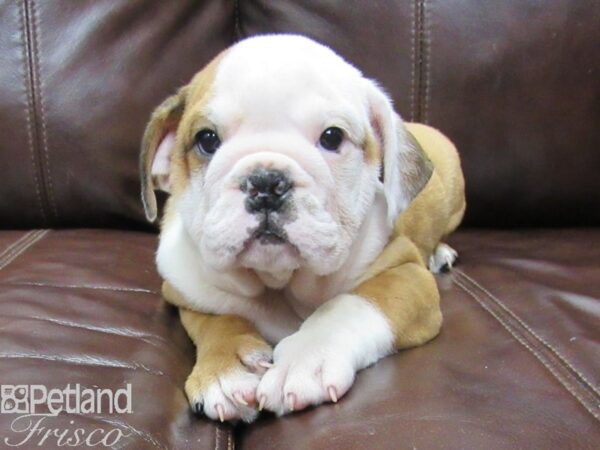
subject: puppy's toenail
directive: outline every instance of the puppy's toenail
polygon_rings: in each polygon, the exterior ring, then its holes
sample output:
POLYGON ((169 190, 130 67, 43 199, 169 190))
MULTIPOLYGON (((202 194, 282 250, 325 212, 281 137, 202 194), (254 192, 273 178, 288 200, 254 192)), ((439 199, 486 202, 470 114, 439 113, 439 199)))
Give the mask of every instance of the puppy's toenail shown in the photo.
POLYGON ((233 396, 236 402, 245 406, 248 406, 248 402, 243 398, 242 394, 238 393, 234 393, 233 396))
POLYGON ((337 393, 335 388, 333 386, 329 386, 328 389, 328 393, 332 402, 335 403, 339 402, 338 401, 337 393))
POLYGON ((223 422, 225 421, 224 416, 224 409, 222 405, 221 404, 217 404, 215 407, 216 410, 218 414, 220 421, 223 422))
POLYGON ((272 368, 275 365, 271 362, 267 361, 260 361, 259 360, 258 365, 263 368, 268 369, 272 368))
POLYGON ((288 393, 287 395, 287 399, 288 409, 293 412, 295 408, 296 398, 295 394, 293 393, 288 393))
POLYGON ((260 397, 259 403, 258 410, 261 411, 263 410, 266 402, 266 395, 265 397, 264 395, 260 397))

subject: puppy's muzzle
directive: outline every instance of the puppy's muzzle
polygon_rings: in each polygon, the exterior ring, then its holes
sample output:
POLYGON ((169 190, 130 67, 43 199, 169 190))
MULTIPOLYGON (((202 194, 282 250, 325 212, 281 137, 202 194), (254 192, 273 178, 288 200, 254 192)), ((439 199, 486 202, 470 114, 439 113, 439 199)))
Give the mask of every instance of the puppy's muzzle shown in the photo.
POLYGON ((241 189, 246 193, 245 206, 248 212, 253 213, 268 213, 280 211, 289 197, 293 184, 285 173, 280 170, 259 168, 253 171, 245 180, 241 185, 241 189))

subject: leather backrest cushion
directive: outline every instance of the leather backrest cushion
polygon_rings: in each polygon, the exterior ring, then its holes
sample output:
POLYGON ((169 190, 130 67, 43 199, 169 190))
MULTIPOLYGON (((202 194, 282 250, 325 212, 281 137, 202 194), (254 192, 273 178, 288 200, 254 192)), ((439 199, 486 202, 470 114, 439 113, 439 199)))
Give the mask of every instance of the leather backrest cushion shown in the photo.
POLYGON ((142 131, 152 109, 216 54, 237 39, 256 34, 290 32, 305 34, 329 45, 386 87, 404 119, 429 123, 441 129, 458 144, 467 180, 467 225, 500 227, 527 226, 596 225, 600 223, 600 128, 600 31, 600 4, 594 0, 470 0, 464 1, 314 0, 174 1, 148 0, 56 0, 49 2, 29 0, 0 4, 0 227, 65 226, 141 227, 145 223, 140 203, 137 159, 142 131))
POLYGON ((143 130, 153 108, 180 86, 186 84, 194 73, 234 40, 234 4, 218 0, 188 1, 141 0, 65 0, 39 1, 25 0, 17 2, 2 2, 0 10, 0 227, 99 226, 125 227, 144 226, 145 222, 141 205, 138 172, 138 156, 143 130))

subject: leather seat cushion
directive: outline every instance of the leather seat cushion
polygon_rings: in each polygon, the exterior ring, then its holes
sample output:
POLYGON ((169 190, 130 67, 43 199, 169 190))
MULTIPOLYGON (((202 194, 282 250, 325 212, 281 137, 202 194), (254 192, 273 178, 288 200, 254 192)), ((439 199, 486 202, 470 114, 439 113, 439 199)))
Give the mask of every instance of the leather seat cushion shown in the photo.
MULTIPOLYGON (((360 373, 354 387, 341 402, 278 419, 267 416, 237 432, 238 448, 362 448, 517 448, 567 448, 596 449, 599 441, 600 315, 600 230, 555 231, 461 231, 449 241, 460 253, 461 263, 454 272, 439 277, 445 322, 441 335, 426 346, 401 352, 360 373)), ((73 420, 82 428, 117 426, 130 433, 124 448, 232 448, 234 437, 230 428, 197 418, 189 412, 182 387, 194 361, 194 350, 178 320, 177 312, 163 303, 159 295, 160 281, 152 262, 157 240, 154 234, 104 230, 0 231, 0 379, 3 384, 43 384, 49 387, 63 387, 68 383, 117 389, 132 383, 134 413, 130 415, 58 416, 55 426, 73 420)), ((0 427, 4 436, 10 436, 11 415, 1 414, 0 427)))

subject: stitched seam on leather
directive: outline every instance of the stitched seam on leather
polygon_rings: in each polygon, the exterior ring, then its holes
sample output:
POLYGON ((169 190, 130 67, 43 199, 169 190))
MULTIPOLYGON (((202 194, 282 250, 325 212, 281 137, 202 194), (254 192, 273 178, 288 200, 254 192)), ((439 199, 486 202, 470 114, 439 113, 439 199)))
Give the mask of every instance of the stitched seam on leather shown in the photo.
MULTIPOLYGON (((526 340, 523 336, 519 336, 513 328, 496 313, 479 297, 472 291, 463 284, 459 282, 455 278, 454 282, 472 297, 504 327, 514 338, 528 350, 547 368, 557 381, 559 381, 579 402, 593 417, 600 420, 600 415, 591 407, 587 404, 588 400, 584 399, 577 391, 577 386, 572 385, 557 371, 557 367, 553 365, 551 361, 546 358, 530 344, 526 340)), ((566 377, 570 378, 577 384, 577 380, 567 372, 566 377)), ((591 403, 597 406, 597 400, 592 399, 591 403)), ((583 391, 589 395, 590 393, 583 391)))
POLYGON ((220 427, 217 425, 215 428, 216 432, 215 430, 216 437, 215 435, 215 450, 220 450, 220 427))
POLYGON ((26 286, 45 287, 63 289, 81 289, 102 290, 120 292, 128 292, 145 293, 159 295, 159 292, 147 289, 141 288, 113 287, 109 286, 93 285, 58 284, 37 282, 31 282, 23 281, 21 282, 0 282, 0 285, 26 286))
POLYGON ((31 158, 34 186, 39 208, 42 218, 43 223, 47 223, 47 216, 42 197, 38 175, 40 171, 38 160, 36 157, 33 118, 34 112, 34 102, 32 92, 30 49, 28 14, 25 1, 20 2, 19 12, 21 23, 20 28, 22 39, 23 76, 24 86, 27 102, 27 108, 25 112, 27 131, 28 146, 31 158))
POLYGON ((154 335, 146 333, 136 332, 133 330, 120 331, 117 329, 104 326, 91 326, 73 322, 57 319, 32 315, 26 316, 9 314, 5 314, 1 317, 13 320, 29 320, 49 323, 69 328, 77 329, 100 333, 114 336, 130 338, 142 341, 152 346, 160 348, 157 344, 158 343, 170 345, 173 343, 160 335, 154 335))
POLYGON ((41 127, 41 147, 43 151, 45 174, 47 200, 56 221, 58 218, 57 208, 54 198, 53 185, 50 171, 49 152, 47 133, 46 117, 43 94, 43 83, 41 77, 41 69, 39 45, 40 38, 39 33, 39 20, 35 0, 31 4, 31 31, 33 38, 33 60, 35 64, 32 68, 36 75, 35 80, 37 84, 37 91, 39 110, 39 120, 41 127))
POLYGON ((38 75, 37 70, 35 53, 37 52, 36 48, 37 40, 35 32, 35 20, 32 16, 31 6, 32 0, 24 0, 24 4, 25 22, 27 34, 27 46, 29 77, 29 85, 31 104, 30 110, 31 110, 33 137, 33 148, 35 152, 38 172, 41 198, 44 212, 44 220, 48 221, 50 205, 48 194, 46 176, 44 169, 44 160, 41 154, 40 132, 39 115, 39 110, 37 90, 37 79, 38 75))
POLYGON ((538 335, 523 321, 502 302, 481 285, 462 271, 458 271, 466 281, 470 281, 475 287, 480 289, 485 294, 506 314, 513 320, 517 322, 514 326, 516 328, 522 327, 526 330, 521 332, 530 339, 533 345, 541 346, 541 351, 552 352, 547 357, 550 363, 554 363, 557 367, 563 370, 568 378, 572 379, 575 384, 575 388, 583 389, 583 394, 591 398, 595 406, 600 410, 600 398, 596 397, 597 391, 587 380, 580 380, 576 375, 581 376, 580 372, 575 370, 571 364, 565 364, 565 359, 560 357, 554 349, 548 344, 538 335), (555 358, 559 358, 557 362, 555 358))
POLYGON ((573 364, 568 361, 559 351, 537 333, 522 319, 515 313, 503 302, 496 296, 470 276, 463 271, 459 270, 455 270, 482 291, 489 297, 497 302, 497 304, 513 318, 542 344, 546 347, 570 369, 581 378, 582 382, 599 396, 600 396, 600 390, 591 383, 580 370, 576 369, 573 364))
POLYGON ((35 230, 31 230, 31 231, 25 233, 6 247, 0 254, 0 264, 1 264, 5 257, 10 253, 12 253, 15 248, 16 247, 21 244, 21 242, 28 238, 31 234, 35 232, 35 230))
POLYGON ((415 44, 414 48, 415 52, 414 59, 415 59, 413 76, 414 78, 414 108, 412 121, 421 121, 421 112, 420 108, 421 102, 422 64, 422 4, 423 0, 415 0, 414 28, 415 30, 415 44))
POLYGON ((428 17, 429 9, 427 0, 423 0, 422 23, 423 32, 422 55, 422 66, 421 73, 423 78, 422 81, 422 86, 423 92, 421 96, 421 99, 423 103, 421 109, 421 121, 428 124, 428 113, 430 89, 429 83, 430 75, 431 38, 430 25, 430 21, 428 17))
POLYGON ((32 235, 36 234, 38 231, 31 231, 27 233, 22 237, 11 245, 5 252, 0 259, 0 267, 4 267, 5 263, 8 264, 8 260, 13 257, 16 252, 20 250, 20 248, 24 245, 30 240, 32 239, 32 235))
POLYGON ((0 263, 0 271, 13 261, 38 240, 46 234, 48 230, 37 230, 31 232, 27 234, 26 238, 22 240, 18 246, 12 249, 10 253, 5 256, 0 263))
POLYGON ((0 353, 0 359, 31 359, 40 360, 85 366, 103 367, 124 369, 137 370, 141 370, 153 375, 160 376, 165 376, 165 373, 159 370, 151 369, 143 364, 137 363, 129 364, 121 361, 109 360, 102 358, 96 358, 91 356, 79 357, 66 357, 38 354, 16 353, 0 353))
POLYGON ((415 121, 416 104, 416 79, 417 63, 416 59, 417 25, 417 8, 418 0, 413 0, 411 3, 411 20, 412 24, 411 31, 411 69, 410 100, 410 121, 415 121))
MULTIPOLYGON (((453 277, 453 282, 469 295, 486 311, 495 318, 508 333, 531 353, 553 376, 593 417, 600 421, 600 414, 593 409, 587 402, 593 403, 594 407, 598 408, 598 400, 591 394, 587 390, 583 390, 583 394, 591 397, 591 401, 582 397, 582 389, 577 389, 578 384, 576 379, 568 372, 562 376, 559 372, 561 365, 553 365, 551 359, 542 354, 540 350, 533 347, 534 343, 527 342, 526 335, 519 335, 516 329, 500 316, 498 312, 493 310, 489 303, 482 299, 464 284, 458 280, 460 273, 453 277), (571 378, 575 385, 570 384, 567 378, 571 378)), ((561 367, 566 370, 564 366, 561 367)))
POLYGON ((242 36, 241 28, 240 11, 240 0, 234 0, 234 42, 241 40, 242 36))
POLYGON ((44 237, 50 230, 38 230, 28 235, 27 239, 23 240, 20 245, 16 248, 8 255, 4 259, 0 261, 0 270, 4 269, 4 268, 22 254, 34 244, 44 237))
POLYGON ((424 107, 426 103, 425 98, 427 93, 426 80, 427 55, 426 16, 426 0, 416 0, 415 23, 416 38, 415 53, 415 109, 413 117, 413 121, 424 122, 425 118, 424 107))
POLYGON ((215 450, 220 450, 224 448, 228 450, 235 450, 235 443, 232 434, 231 428, 223 429, 221 424, 215 426, 215 450), (226 433, 226 441, 225 443, 226 447, 223 446, 223 438, 222 433, 226 433))

